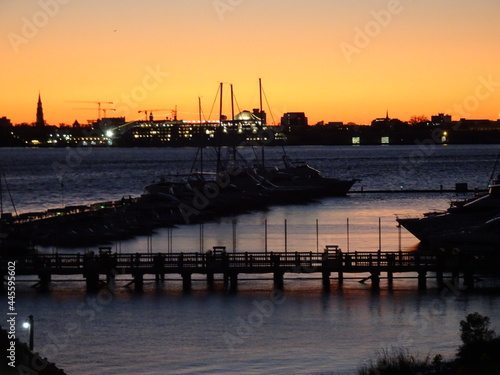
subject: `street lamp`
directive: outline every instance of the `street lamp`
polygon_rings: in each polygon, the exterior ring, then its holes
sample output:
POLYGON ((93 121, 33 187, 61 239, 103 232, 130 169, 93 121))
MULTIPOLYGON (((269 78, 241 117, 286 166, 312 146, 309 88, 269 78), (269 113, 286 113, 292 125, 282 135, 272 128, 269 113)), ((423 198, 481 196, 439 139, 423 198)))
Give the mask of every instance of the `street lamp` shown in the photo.
POLYGON ((23 323, 23 328, 28 329, 29 329, 29 349, 32 350, 33 350, 34 344, 34 320, 33 315, 29 315, 28 320, 28 321, 23 323))

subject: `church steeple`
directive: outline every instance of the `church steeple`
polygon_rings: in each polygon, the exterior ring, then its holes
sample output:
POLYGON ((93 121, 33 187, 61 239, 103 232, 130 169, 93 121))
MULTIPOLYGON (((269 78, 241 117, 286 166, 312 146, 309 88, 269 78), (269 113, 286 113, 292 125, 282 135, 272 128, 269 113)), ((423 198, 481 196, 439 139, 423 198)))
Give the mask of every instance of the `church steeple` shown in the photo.
POLYGON ((40 91, 39 94, 37 106, 36 119, 36 126, 39 127, 43 127, 45 126, 45 122, 44 120, 42 104, 41 100, 40 91))

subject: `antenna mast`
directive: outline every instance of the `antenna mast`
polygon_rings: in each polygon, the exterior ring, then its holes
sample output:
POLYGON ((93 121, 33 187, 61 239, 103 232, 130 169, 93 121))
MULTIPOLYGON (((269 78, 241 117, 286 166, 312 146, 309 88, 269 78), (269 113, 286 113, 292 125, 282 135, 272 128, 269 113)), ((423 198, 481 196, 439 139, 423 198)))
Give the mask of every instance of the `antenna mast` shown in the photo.
MULTIPOLYGON (((263 106, 262 103, 262 87, 261 78, 259 78, 259 99, 260 107, 259 105, 260 116, 263 116, 262 115, 263 106)), ((262 117, 261 117, 261 121, 262 121, 262 117)), ((262 122, 260 123, 262 124, 262 122)))
MULTIPOLYGON (((262 98, 262 87, 261 78, 259 78, 259 116, 261 120, 261 126, 263 129, 263 117, 262 98)), ((264 146, 262 143, 261 148, 261 152, 262 166, 263 171, 265 167, 265 155, 264 146)), ((260 134, 264 134, 263 130, 260 134)))
MULTIPOLYGON (((201 133, 200 136, 200 171, 203 176, 203 152, 204 138, 204 134, 201 133)), ((198 129, 204 129, 204 127, 202 127, 202 114, 201 97, 198 97, 199 120, 199 124, 200 128, 198 129)))
POLYGON ((216 152, 217 152, 217 173, 220 172, 221 168, 221 141, 222 131, 223 109, 223 82, 220 82, 220 110, 219 119, 218 136, 216 152))

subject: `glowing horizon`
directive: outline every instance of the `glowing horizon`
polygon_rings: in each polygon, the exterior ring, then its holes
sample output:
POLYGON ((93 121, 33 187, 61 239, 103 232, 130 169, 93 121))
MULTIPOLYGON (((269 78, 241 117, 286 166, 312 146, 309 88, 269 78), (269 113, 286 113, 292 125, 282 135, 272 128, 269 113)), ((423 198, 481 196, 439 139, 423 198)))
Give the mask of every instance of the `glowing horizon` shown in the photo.
MULTIPOLYGON (((500 11, 500 3, 492 0, 482 0, 473 3, 465 0, 444 0, 439 2, 402 0, 378 0, 369 2, 344 0, 329 3, 321 1, 276 0, 271 4, 262 0, 188 0, 169 4, 156 0, 146 3, 90 0, 84 3, 68 0, 41 0, 28 3, 11 2, 0 5, 5 20, 0 27, 4 69, 1 76, 0 117, 5 116, 15 124, 35 121, 38 92, 42 95, 45 121, 50 125, 71 124, 76 120, 83 124, 97 118, 97 104, 74 103, 70 101, 114 102, 114 105, 102 104, 102 108, 116 108, 106 113, 108 117, 126 116, 127 122, 145 117, 139 110, 167 109, 154 114, 158 118, 172 116, 168 111, 177 107, 179 119, 198 120, 198 96, 202 97, 203 112, 208 116, 220 81, 233 83, 238 111, 259 108, 258 78, 262 78, 266 98, 263 108, 276 123, 284 112, 305 112, 310 123, 338 121, 368 124, 388 110, 391 117, 406 121, 415 116, 448 113, 456 120, 462 117, 495 120, 499 117, 500 75, 496 73, 500 60, 500 53, 496 48, 500 33, 496 19, 500 11)), ((228 86, 225 90, 225 115, 230 115, 228 86)), ((211 118, 218 118, 217 104, 211 118)))

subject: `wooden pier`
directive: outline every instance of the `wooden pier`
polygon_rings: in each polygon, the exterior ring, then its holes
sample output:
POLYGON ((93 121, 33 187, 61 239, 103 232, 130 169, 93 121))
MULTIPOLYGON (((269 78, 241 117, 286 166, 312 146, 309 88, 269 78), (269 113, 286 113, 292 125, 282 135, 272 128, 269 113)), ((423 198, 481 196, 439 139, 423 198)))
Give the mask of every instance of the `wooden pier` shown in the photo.
POLYGON ((412 273, 417 280, 419 289, 425 289, 428 277, 435 277, 438 284, 443 284, 445 275, 456 281, 461 274, 465 286, 474 287, 474 275, 498 272, 499 255, 478 254, 465 256, 425 255, 414 252, 395 251, 357 252, 345 253, 336 246, 327 246, 322 253, 312 252, 257 252, 229 253, 225 251, 225 247, 216 247, 205 253, 196 252, 116 254, 107 250, 96 253, 91 252, 84 254, 41 254, 24 256, 14 260, 0 257, 2 287, 5 282, 9 267, 15 262, 16 277, 27 275, 38 276, 38 285, 41 290, 48 290, 53 275, 82 275, 86 282, 87 292, 97 292, 103 284, 102 276, 109 284, 117 275, 131 275, 136 290, 143 290, 145 274, 154 276, 157 282, 164 280, 167 274, 181 274, 184 291, 191 290, 193 274, 206 275, 207 284, 210 289, 214 284, 216 275, 221 275, 225 285, 232 290, 237 290, 238 274, 272 274, 275 287, 279 289, 283 288, 285 273, 304 273, 321 275, 323 289, 329 290, 332 279, 336 279, 340 286, 344 282, 344 274, 358 274, 362 282, 370 280, 372 288, 379 289, 381 276, 385 274, 390 287, 397 273, 412 273))

